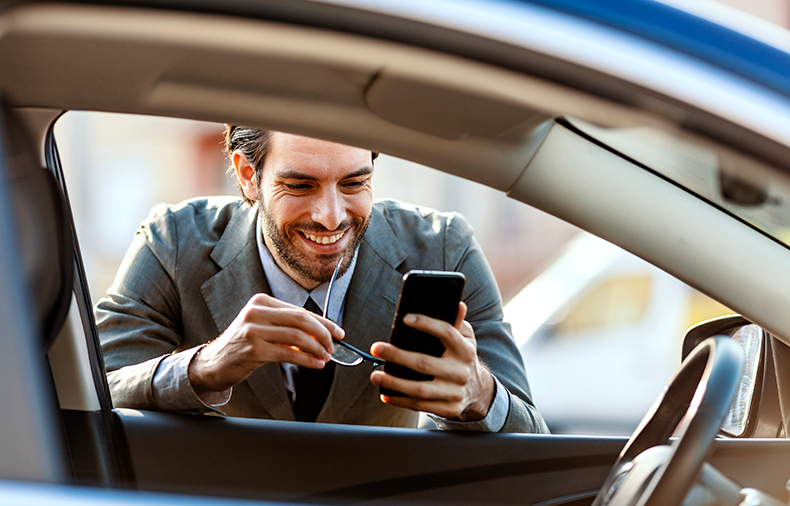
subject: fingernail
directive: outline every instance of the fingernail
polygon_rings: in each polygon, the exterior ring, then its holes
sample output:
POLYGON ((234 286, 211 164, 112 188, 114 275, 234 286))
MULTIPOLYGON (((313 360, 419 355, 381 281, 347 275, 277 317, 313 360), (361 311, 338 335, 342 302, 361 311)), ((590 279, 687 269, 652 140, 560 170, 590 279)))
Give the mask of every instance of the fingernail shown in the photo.
POLYGON ((337 327, 336 330, 335 335, 339 338, 340 338, 344 337, 345 333, 344 329, 337 327))
POLYGON ((411 314, 407 314, 404 318, 404 322, 407 323, 415 323, 417 318, 416 317, 415 315, 411 314))

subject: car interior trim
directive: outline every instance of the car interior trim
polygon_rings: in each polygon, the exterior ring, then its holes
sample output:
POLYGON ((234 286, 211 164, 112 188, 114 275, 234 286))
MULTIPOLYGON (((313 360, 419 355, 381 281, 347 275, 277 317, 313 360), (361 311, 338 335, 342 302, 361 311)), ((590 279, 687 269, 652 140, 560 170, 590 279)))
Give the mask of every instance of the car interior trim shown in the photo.
POLYGON ((762 233, 750 228, 687 192, 559 125, 555 125, 521 178, 507 194, 511 197, 548 212, 616 244, 661 268, 704 293, 738 294, 720 297, 721 302, 746 317, 761 322, 762 326, 787 342, 790 337, 790 317, 784 309, 781 294, 789 273, 786 260, 787 249, 762 233), (644 223, 656 222, 656 227, 645 228, 644 223), (697 220, 684 219, 693 213, 697 220), (654 216, 664 216, 660 222, 654 216), (703 251, 704 255, 689 253, 703 251), (673 223, 671 227, 660 223, 673 223))
MULTIPOLYGON (((712 67, 703 72, 689 60, 688 72, 667 74, 666 89, 657 93, 684 93, 699 88, 699 96, 688 96, 689 102, 727 96, 701 112, 642 89, 619 94, 621 99, 653 112, 638 112, 636 107, 483 64, 422 49, 321 30, 229 18, 218 19, 198 14, 178 15, 180 30, 165 30, 169 13, 162 11, 155 21, 138 10, 118 7, 89 8, 74 6, 43 5, 15 10, 0 38, 0 59, 14 59, 3 63, 20 68, 20 76, 45 72, 32 88, 30 82, 16 83, 14 74, 0 77, 10 103, 24 107, 28 96, 48 96, 53 108, 102 110, 111 95, 114 108, 134 113, 184 116, 217 121, 254 122, 261 126, 304 133, 356 145, 365 145, 382 152, 399 151, 404 157, 466 177, 470 175, 497 189, 510 186, 503 175, 489 181, 491 172, 465 166, 474 163, 510 163, 509 155, 519 157, 512 136, 495 142, 471 138, 467 152, 457 154, 460 144, 378 120, 360 98, 380 70, 376 62, 388 61, 387 72, 419 79, 455 79, 454 87, 475 92, 485 98, 504 98, 550 116, 562 111, 586 120, 615 127, 649 123, 673 132, 677 123, 714 138, 723 138, 742 149, 752 149, 773 160, 783 160, 787 151, 765 139, 758 145, 741 129, 722 126, 720 118, 741 119, 755 131, 770 136, 778 132, 790 133, 788 105, 767 92, 755 94, 740 80, 712 67), (296 96, 283 96, 273 75, 293 76, 293 72, 253 72, 275 56, 289 62, 333 62, 326 70, 336 78, 322 81, 321 94, 309 89, 296 96), (223 65, 241 65, 248 70, 235 89, 214 83, 206 68, 221 70, 223 65), (91 75, 97 64, 107 71, 95 76, 88 87, 66 85, 75 76, 91 75), (161 41, 156 52, 132 33, 137 27, 161 41), (136 56, 125 59, 108 58, 87 49, 106 45, 108 54, 118 51, 136 56), (213 44, 218 67, 189 63, 206 60, 203 47, 213 44), (316 110, 314 114, 295 122, 293 113, 284 117, 277 105, 287 106, 287 111, 316 110), (336 100, 326 100, 330 82, 340 86, 336 100), (28 63, 48 59, 46 71, 28 63), (123 11, 124 24, 119 27, 114 14, 123 11), (202 58, 189 58, 184 52, 200 52, 202 58), (341 88, 357 89, 355 99, 341 88), (439 64, 454 72, 435 72, 439 64), (553 93, 539 95, 535 92, 553 88, 553 93), (179 64, 172 69, 171 59, 178 58, 179 64), (204 100, 206 93, 213 93, 211 102, 204 100), (133 64, 145 60, 145 69, 133 64), (235 104, 252 104, 247 110, 235 104), (777 129, 777 120, 788 127, 777 129), (79 62, 88 53, 89 61, 79 62), (534 90, 535 83, 546 83, 534 90), (70 89, 67 100, 63 89, 70 89)), ((593 56, 612 62, 638 51, 640 61, 651 61, 649 75, 665 75, 655 67, 674 68, 678 55, 658 46, 647 48, 632 41, 626 54, 573 39, 583 36, 574 30, 549 39, 584 52, 572 57, 557 47, 546 48, 548 56, 573 61, 593 56)), ((622 72, 636 72, 639 65, 622 63, 622 69, 606 68, 612 75, 590 81, 606 97, 605 88, 640 83, 640 78, 622 72)), ((520 172, 523 167, 513 167, 512 175, 520 172)), ((547 26, 534 26, 536 30, 547 30, 547 26)))
MULTIPOLYGON (((681 97, 688 104, 704 104, 704 109, 715 116, 734 122, 741 122, 764 135, 781 135, 775 140, 787 142, 789 129, 764 128, 766 122, 786 124, 788 104, 783 94, 765 87, 758 92, 752 87, 754 83, 731 71, 718 60, 706 61, 703 54, 696 57, 672 47, 677 42, 658 39, 653 42, 634 36, 627 30, 615 31, 603 28, 600 23, 617 23, 621 29, 622 20, 613 18, 593 19, 602 16, 579 17, 551 8, 523 3, 465 3, 465 8, 475 11, 475 27, 456 24, 427 1, 424 6, 410 3, 408 7, 423 18, 432 16, 438 25, 477 31, 480 35, 511 44, 540 49, 544 54, 585 67, 604 68, 609 75, 668 96, 681 97), (755 104, 765 104, 755 109, 755 104), (525 19, 531 25, 526 28, 525 19)), ((607 10, 598 2, 575 2, 575 8, 565 9, 570 13, 607 10)), ((640 106, 666 112, 669 104, 660 104, 655 96, 640 99, 640 106)), ((377 8, 387 11, 386 2, 378 2, 377 8)), ((743 38, 741 34, 727 30, 732 37, 743 38)), ((760 46, 764 51, 777 51, 772 47, 760 46)), ((644 9, 650 8, 649 2, 639 2, 644 9)), ((674 11, 679 18, 685 13, 674 11)), ((709 22, 697 20, 701 25, 709 22)), ((388 10, 397 10, 393 5, 388 10)))
POLYGON ((76 300, 72 300, 68 320, 51 346, 48 353, 50 365, 55 383, 59 404, 61 409, 84 411, 99 411, 101 407, 93 380, 86 342, 78 305, 76 300))

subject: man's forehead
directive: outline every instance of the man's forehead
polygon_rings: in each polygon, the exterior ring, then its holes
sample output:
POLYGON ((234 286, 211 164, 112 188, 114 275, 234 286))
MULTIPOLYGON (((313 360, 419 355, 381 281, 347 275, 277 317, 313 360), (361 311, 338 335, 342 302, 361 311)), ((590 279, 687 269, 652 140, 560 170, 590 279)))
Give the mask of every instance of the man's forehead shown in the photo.
POLYGON ((280 154, 289 153, 295 153, 328 155, 339 152, 353 152, 364 153, 370 155, 372 151, 361 148, 325 140, 283 132, 273 132, 270 141, 270 152, 277 150, 280 154))
POLYGON ((275 172, 280 176, 284 172, 295 174, 301 172, 307 173, 317 170, 322 172, 361 173, 372 172, 372 151, 334 142, 281 132, 274 132, 270 140, 269 153, 264 162, 264 166, 268 165, 273 166, 275 172))

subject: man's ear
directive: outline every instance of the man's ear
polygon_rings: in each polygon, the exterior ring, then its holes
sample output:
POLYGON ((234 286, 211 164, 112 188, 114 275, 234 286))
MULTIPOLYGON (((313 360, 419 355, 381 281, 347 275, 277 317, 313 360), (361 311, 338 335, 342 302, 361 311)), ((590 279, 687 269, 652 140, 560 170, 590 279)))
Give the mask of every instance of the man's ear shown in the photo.
POLYGON ((254 175, 255 177, 255 169, 249 162, 245 154, 241 150, 237 150, 232 153, 231 157, 240 187, 244 193, 250 200, 257 201, 258 199, 258 193, 254 175))

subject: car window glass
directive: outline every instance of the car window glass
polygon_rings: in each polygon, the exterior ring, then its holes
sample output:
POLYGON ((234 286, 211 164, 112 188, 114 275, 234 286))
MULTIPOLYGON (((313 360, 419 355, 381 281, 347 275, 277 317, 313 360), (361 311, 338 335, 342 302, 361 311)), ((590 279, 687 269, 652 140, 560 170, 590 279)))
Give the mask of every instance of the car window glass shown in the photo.
POLYGON ((604 280, 595 286, 578 302, 572 305, 554 326, 554 334, 560 336, 578 333, 591 329, 623 325, 637 321, 643 317, 648 305, 652 281, 650 277, 643 275, 633 275, 629 276, 618 276, 604 280))
MULTIPOLYGON (((554 432, 613 433, 629 434, 679 363, 681 338, 689 324, 728 310, 644 262, 634 268, 635 257, 546 214, 505 197, 503 193, 403 160, 383 155, 376 161, 374 179, 375 197, 398 199, 442 210, 460 212, 469 220, 495 274, 506 309, 506 319, 513 325, 514 335, 524 357, 534 398, 554 432), (553 277, 551 289, 540 288, 544 303, 548 292, 563 293, 561 304, 542 317, 537 303, 519 307, 521 295, 559 266, 565 265, 566 271, 553 277), (579 242, 588 263, 581 267, 568 261, 579 242), (658 361, 645 342, 652 342, 661 349, 664 359, 658 361), (622 378, 634 374, 628 384, 644 386, 625 393, 622 378), (560 338, 561 348, 549 346, 551 334, 560 338), (580 424, 569 424, 567 420, 584 421, 580 424)), ((88 112, 69 112, 58 120, 55 131, 93 301, 97 301, 109 287, 134 234, 152 206, 160 202, 174 203, 200 195, 238 195, 233 180, 226 170, 230 164, 222 152, 223 124, 174 119, 88 112)))
POLYGON ((733 312, 661 270, 612 244, 585 233, 580 233, 570 241, 556 259, 505 306, 505 316, 512 324, 515 337, 524 361, 535 401, 554 433, 614 435, 626 436, 632 433, 663 387, 680 365, 682 339, 687 329, 695 323, 733 312))

